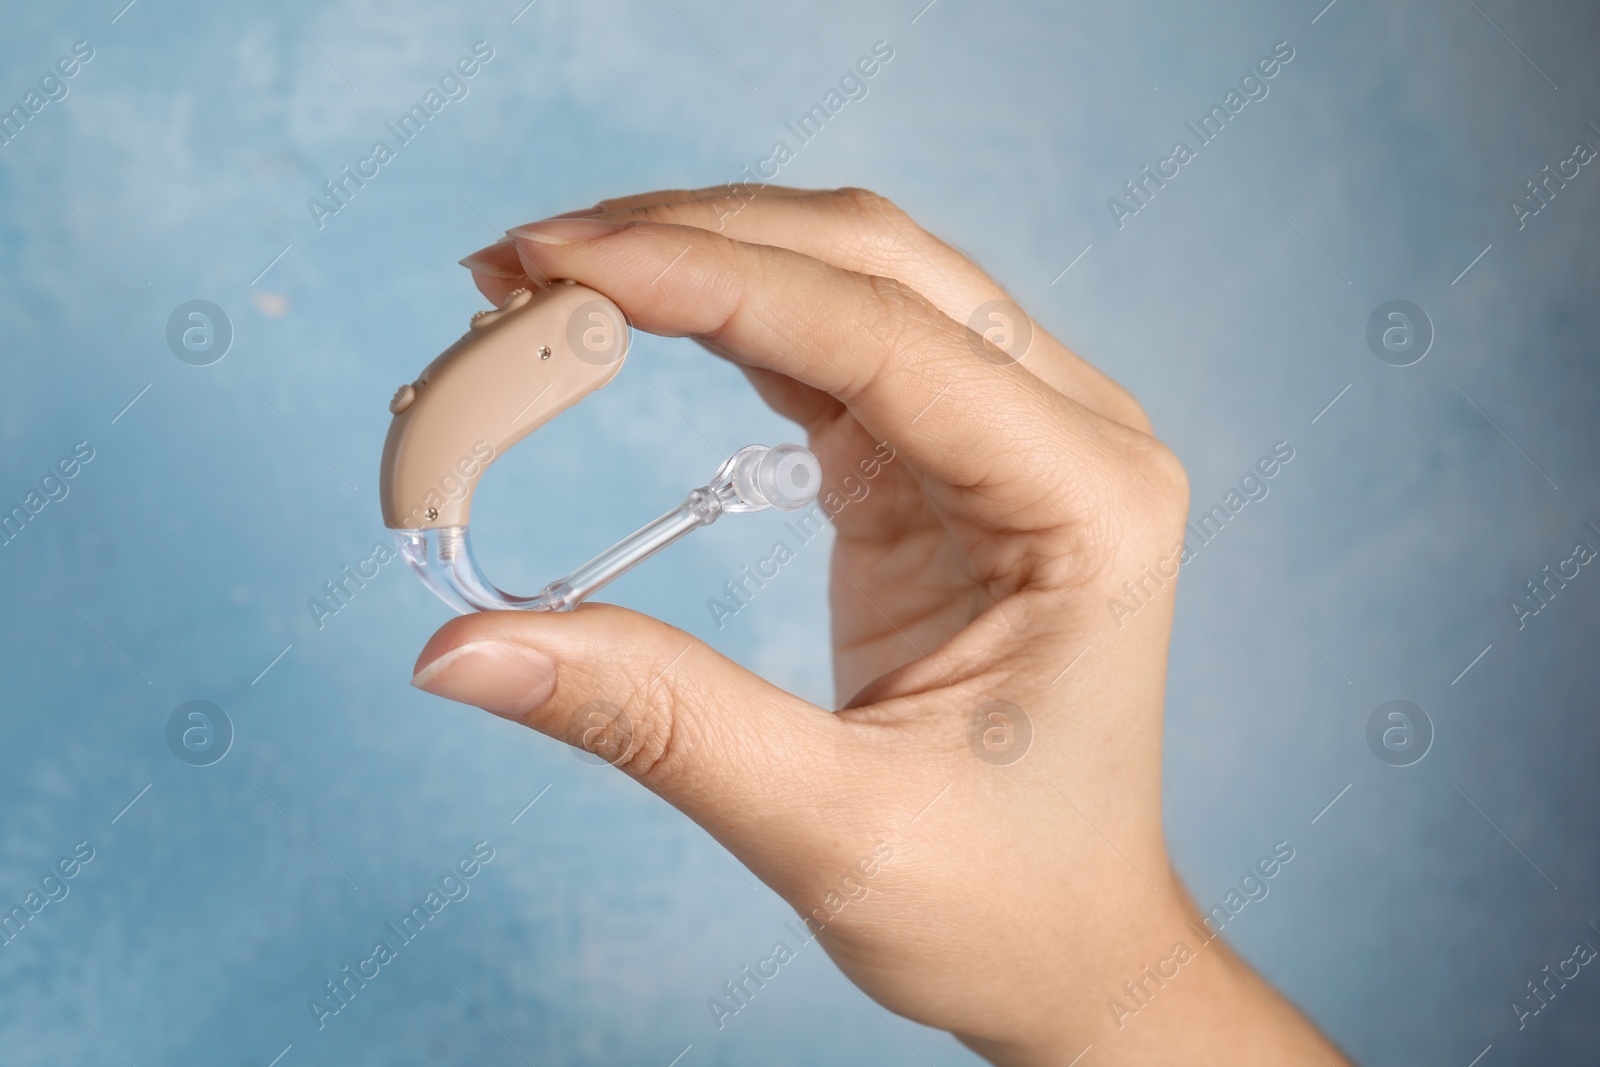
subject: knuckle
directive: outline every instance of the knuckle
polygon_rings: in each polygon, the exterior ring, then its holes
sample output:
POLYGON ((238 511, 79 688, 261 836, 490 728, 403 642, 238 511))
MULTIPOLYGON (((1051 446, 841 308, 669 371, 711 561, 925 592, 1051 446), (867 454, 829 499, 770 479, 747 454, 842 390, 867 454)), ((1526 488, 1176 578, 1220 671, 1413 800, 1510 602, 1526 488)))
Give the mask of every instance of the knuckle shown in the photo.
POLYGON ((834 191, 832 195, 863 210, 879 209, 886 212, 899 210, 890 199, 872 190, 863 187, 847 186, 834 191))
POLYGON ((747 321, 747 302, 751 295, 772 287, 770 258, 773 250, 762 246, 741 245, 706 231, 689 236, 698 242, 695 255, 700 258, 698 273, 703 288, 701 313, 704 317, 702 323, 690 332, 695 338, 714 347, 725 344, 728 336, 747 321))
POLYGON ((865 370, 876 376, 892 366, 902 366, 917 354, 935 351, 938 343, 949 342, 952 324, 939 313, 930 314, 931 305, 915 290, 896 279, 877 275, 866 275, 870 297, 858 308, 853 325, 883 357, 875 361, 863 361, 865 370))
POLYGON ((875 298, 873 309, 875 318, 897 330, 903 328, 910 323, 915 312, 919 311, 924 302, 920 295, 898 279, 877 275, 868 275, 871 293, 875 298))
POLYGON ((891 233, 897 229, 905 231, 909 228, 919 235, 922 231, 906 212, 888 198, 871 190, 855 187, 846 187, 833 194, 838 204, 856 224, 872 234, 891 233))
POLYGON ((1181 526, 1187 517, 1189 486, 1186 470, 1176 454, 1156 438, 1147 434, 1140 434, 1129 455, 1143 477, 1139 482, 1139 488, 1143 490, 1139 497, 1140 508, 1148 519, 1164 528, 1175 522, 1181 526))
POLYGON ((657 791, 667 790, 682 771, 682 734, 685 720, 678 711, 694 699, 682 683, 663 679, 634 687, 626 707, 631 709, 632 727, 627 737, 620 739, 609 762, 636 780, 657 791))
POLYGON ((1081 411, 1092 423, 1076 436, 1082 446, 1091 447, 1095 460, 1088 463, 1080 448, 1067 443, 1055 459, 1067 458, 1078 469, 1074 492, 1067 492, 1060 504, 1073 518, 1071 525, 1084 558, 1110 565, 1131 544, 1164 543, 1187 522, 1189 490, 1187 473, 1175 453, 1156 437, 1133 429, 1107 415, 1081 411))
POLYGON ((638 221, 672 223, 680 222, 689 216, 689 210, 694 205, 679 201, 650 204, 641 204, 622 208, 610 213, 620 217, 619 221, 638 221))
POLYGON ((658 204, 642 209, 652 220, 675 224, 712 228, 720 231, 753 200, 749 195, 740 195, 731 185, 707 191, 705 195, 658 204))
POLYGON ((1153 434, 1153 425, 1145 409, 1129 391, 1118 383, 1110 382, 1110 402, 1113 416, 1119 421, 1142 434, 1149 436, 1153 434))

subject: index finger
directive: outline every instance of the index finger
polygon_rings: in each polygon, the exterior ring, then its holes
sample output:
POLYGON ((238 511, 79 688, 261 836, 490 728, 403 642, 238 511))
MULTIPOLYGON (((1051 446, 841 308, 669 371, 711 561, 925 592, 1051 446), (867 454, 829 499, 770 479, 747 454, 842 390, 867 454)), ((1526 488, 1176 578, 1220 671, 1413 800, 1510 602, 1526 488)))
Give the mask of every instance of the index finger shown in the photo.
POLYGON ((641 330, 671 336, 690 336, 730 359, 783 374, 839 398, 873 436, 893 442, 916 466, 955 486, 999 489, 1019 507, 1104 486, 1106 434, 1122 427, 1091 427, 1092 412, 1063 410, 1068 400, 901 283, 832 266, 786 248, 742 243, 693 226, 558 218, 512 230, 517 250, 532 271, 581 282, 609 295, 641 330), (1075 472, 1070 487, 1060 478, 1063 469, 1075 472))

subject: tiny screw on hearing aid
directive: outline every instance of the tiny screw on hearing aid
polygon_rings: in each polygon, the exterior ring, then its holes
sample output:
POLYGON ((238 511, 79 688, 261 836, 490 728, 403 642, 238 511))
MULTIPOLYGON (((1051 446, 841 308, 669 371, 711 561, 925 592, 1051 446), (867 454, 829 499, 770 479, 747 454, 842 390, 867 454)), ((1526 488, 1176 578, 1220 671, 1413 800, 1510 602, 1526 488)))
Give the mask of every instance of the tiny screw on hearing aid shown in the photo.
POLYGON ((629 326, 617 305, 595 291, 571 282, 537 291, 516 290, 498 308, 474 314, 467 335, 436 359, 391 404, 392 419, 383 454, 380 494, 385 524, 394 532, 406 559, 430 590, 456 611, 511 609, 538 611, 568 611, 609 582, 693 530, 716 521, 724 513, 801 509, 813 503, 821 486, 821 468, 814 455, 798 444, 745 446, 727 459, 705 485, 690 491, 681 504, 531 597, 502 592, 482 575, 472 554, 469 530, 471 500, 479 478, 495 458, 556 415, 608 383, 620 369, 628 349, 629 326), (530 378, 527 353, 538 353, 539 374, 530 378))

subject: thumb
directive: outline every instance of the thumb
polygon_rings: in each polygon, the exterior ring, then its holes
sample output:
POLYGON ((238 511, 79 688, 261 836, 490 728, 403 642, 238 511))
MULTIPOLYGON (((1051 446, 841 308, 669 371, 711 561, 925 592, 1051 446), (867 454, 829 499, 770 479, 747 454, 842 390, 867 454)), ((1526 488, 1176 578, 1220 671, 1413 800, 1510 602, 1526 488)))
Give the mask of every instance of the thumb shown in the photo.
POLYGON ((411 684, 430 693, 483 708, 599 756, 645 784, 744 857, 752 854, 739 846, 760 841, 770 848, 775 827, 794 821, 795 798, 817 790, 818 767, 838 748, 841 724, 829 713, 774 686, 684 632, 644 615, 615 606, 592 604, 570 613, 491 612, 458 617, 439 629, 420 654, 411 684))

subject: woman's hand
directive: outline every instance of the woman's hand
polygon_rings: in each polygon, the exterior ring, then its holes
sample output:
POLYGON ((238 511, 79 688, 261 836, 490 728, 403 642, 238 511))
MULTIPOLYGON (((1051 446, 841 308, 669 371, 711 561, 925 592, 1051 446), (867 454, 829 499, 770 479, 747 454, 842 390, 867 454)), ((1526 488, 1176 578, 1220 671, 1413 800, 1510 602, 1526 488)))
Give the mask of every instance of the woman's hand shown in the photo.
POLYGON ((996 1064, 1066 1063, 1092 1044, 1091 1064, 1166 1062, 1180 1049, 1198 1062, 1337 1062, 1339 1053, 1204 930, 1169 867, 1160 821, 1161 717, 1174 584, 1187 506, 1186 476, 1128 393, 1033 324, 980 269, 871 192, 726 188, 646 194, 526 227, 464 261, 489 298, 554 278, 573 279, 609 295, 641 330, 691 338, 740 365, 772 408, 803 426, 838 501, 831 587, 836 694, 843 710, 831 713, 775 688, 679 630, 618 607, 589 604, 568 615, 493 612, 446 624, 419 657, 415 684, 598 752, 696 820, 796 908, 846 975, 887 1008, 955 1035, 996 1064), (1194 957, 1157 988, 1144 974, 1182 942, 1194 957))

